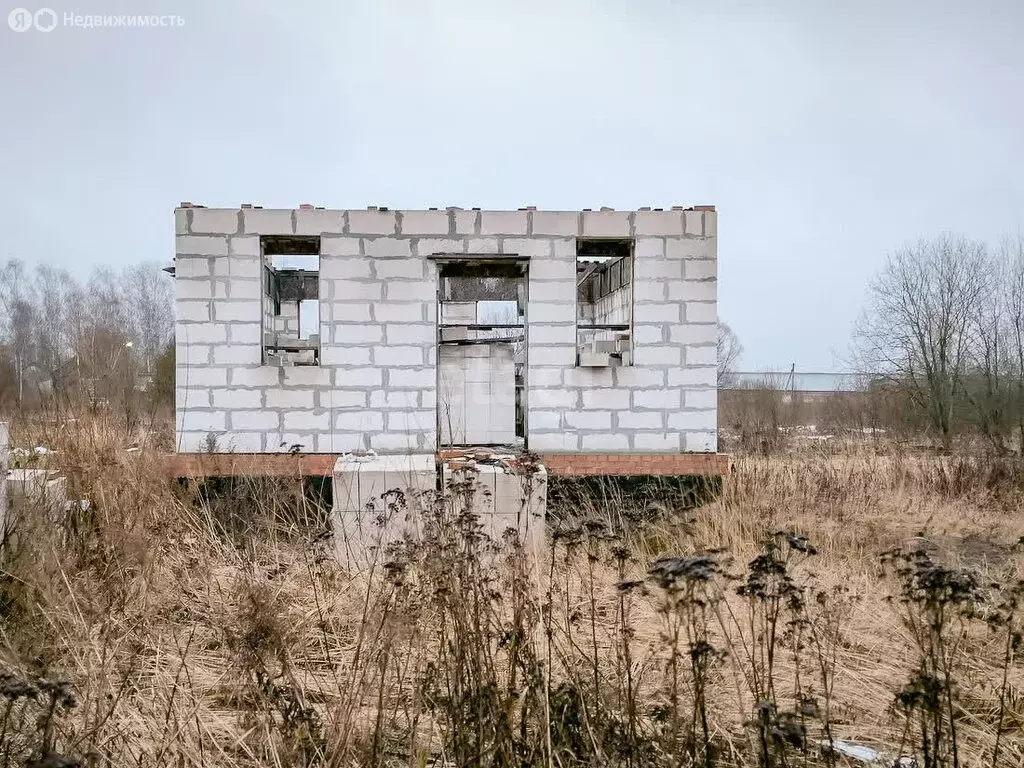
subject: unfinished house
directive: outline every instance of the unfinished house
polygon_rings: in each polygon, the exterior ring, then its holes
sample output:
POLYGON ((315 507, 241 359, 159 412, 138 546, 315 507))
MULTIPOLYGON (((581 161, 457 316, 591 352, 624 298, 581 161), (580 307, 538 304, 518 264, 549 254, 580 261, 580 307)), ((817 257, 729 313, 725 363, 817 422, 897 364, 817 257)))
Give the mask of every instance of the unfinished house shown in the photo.
POLYGON ((716 214, 713 208, 560 211, 518 210, 327 210, 306 205, 293 210, 216 209, 184 204, 176 210, 176 437, 179 462, 198 454, 230 454, 234 467, 242 456, 273 463, 275 455, 302 454, 329 475, 338 456, 451 456, 463 449, 485 448, 500 455, 538 454, 549 472, 560 474, 722 474, 724 457, 716 457, 716 214))

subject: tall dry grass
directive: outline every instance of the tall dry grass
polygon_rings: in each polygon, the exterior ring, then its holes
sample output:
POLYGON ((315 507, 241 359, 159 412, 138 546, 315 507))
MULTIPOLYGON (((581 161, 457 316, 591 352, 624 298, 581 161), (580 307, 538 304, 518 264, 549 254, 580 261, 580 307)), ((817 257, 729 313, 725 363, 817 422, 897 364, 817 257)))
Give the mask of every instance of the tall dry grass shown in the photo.
MULTIPOLYGON (((0 696, 0 765, 61 765, 57 756, 94 766, 321 765, 843 765, 820 743, 841 740, 874 746, 892 756, 914 755, 924 767, 953 765, 952 728, 959 766, 1024 765, 1024 689, 1011 587, 1024 577, 1024 564, 1012 544, 1024 534, 1021 473, 1009 462, 873 451, 854 446, 838 454, 738 458, 719 498, 697 509, 682 508, 674 491, 637 516, 621 514, 631 499, 610 492, 591 503, 550 510, 552 536, 536 561, 511 537, 495 542, 483 536, 460 487, 423 502, 424 538, 401 543, 358 574, 344 571, 334 559, 327 512, 310 499, 300 478, 278 482, 243 480, 229 487, 176 486, 163 477, 163 432, 126 434, 113 420, 91 419, 15 426, 15 444, 50 446, 75 499, 89 499, 89 508, 59 512, 23 505, 12 512, 0 596, 0 696), (928 697, 922 671, 949 683, 949 695, 928 697), (936 604, 945 612, 941 633, 921 634, 936 604), (970 594, 923 593, 970 577, 970 594)), ((396 495, 383 500, 397 511, 419 502, 396 495)))

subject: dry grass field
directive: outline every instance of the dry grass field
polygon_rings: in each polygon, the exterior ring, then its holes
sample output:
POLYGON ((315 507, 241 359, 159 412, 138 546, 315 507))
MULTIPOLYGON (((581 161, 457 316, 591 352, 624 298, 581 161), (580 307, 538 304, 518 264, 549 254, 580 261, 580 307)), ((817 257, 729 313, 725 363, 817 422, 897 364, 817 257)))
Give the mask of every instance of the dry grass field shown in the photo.
MULTIPOLYGON (((920 766, 1024 766, 1024 672, 1016 598, 1024 575, 1024 557, 1014 545, 1024 534, 1024 476, 1010 460, 930 456, 857 441, 765 457, 739 456, 718 497, 698 508, 680 508, 672 494, 642 508, 610 489, 587 504, 551 510, 551 537, 536 559, 510 539, 492 543, 476 535, 472 518, 444 499, 424 502, 428 535, 380 555, 370 569, 350 574, 335 563, 326 512, 301 492, 302 482, 243 481, 230 488, 174 486, 162 474, 163 431, 126 434, 101 418, 53 424, 13 426, 13 445, 45 445, 57 452, 46 460, 67 474, 72 499, 89 499, 88 509, 53 511, 21 505, 12 513, 0 595, 1 694, 0 764, 120 766, 572 766, 576 765, 829 766, 852 764, 829 741, 871 746, 889 759, 912 755, 920 766)), ((416 503, 392 496, 384 506, 416 503)))

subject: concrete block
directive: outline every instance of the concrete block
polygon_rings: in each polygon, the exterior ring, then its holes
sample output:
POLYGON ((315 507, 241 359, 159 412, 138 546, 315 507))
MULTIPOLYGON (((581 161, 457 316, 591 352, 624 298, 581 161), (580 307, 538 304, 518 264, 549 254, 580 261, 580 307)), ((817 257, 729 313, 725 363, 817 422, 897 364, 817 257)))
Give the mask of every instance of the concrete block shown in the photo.
POLYGON ((614 386, 612 368, 594 368, 575 367, 564 369, 562 380, 567 387, 586 389, 607 388, 614 386))
POLYGON ((627 434, 602 433, 597 433, 595 434, 583 434, 581 442, 582 450, 587 451, 627 452, 630 448, 627 434))
POLYGON ((717 383, 717 361, 716 364, 703 367, 691 367, 671 369, 667 374, 667 381, 669 386, 700 387, 715 387, 717 383))
POLYGON ((696 344, 712 344, 717 342, 717 324, 706 323, 708 324, 691 324, 673 325, 670 329, 670 342, 687 345, 696 344))
POLYGON ((496 237, 488 238, 470 238, 466 240, 465 252, 468 254, 483 254, 494 255, 500 253, 500 240, 496 237))
POLYGON ((717 281, 709 280, 693 281, 689 280, 670 282, 668 286, 668 294, 669 300, 687 302, 691 301, 708 302, 714 302, 717 298, 717 281))
POLYGON ((717 347, 714 345, 690 345, 685 348, 685 355, 687 367, 688 366, 717 365, 717 347))
POLYGON ((336 413, 334 419, 334 429, 353 432, 364 432, 381 431, 384 427, 383 415, 379 412, 359 410, 336 413))
POLYGON ((260 238, 257 236, 233 236, 228 238, 229 252, 232 256, 245 257, 252 257, 259 258, 261 254, 260 238))
POLYGON ((261 279, 262 267, 259 257, 231 256, 227 258, 218 258, 213 260, 213 275, 219 277, 227 277, 257 280, 261 279))
POLYGON ((460 302, 448 301, 441 304, 441 322, 446 325, 465 324, 475 324, 477 321, 477 302, 468 301, 466 302, 460 302))
POLYGON ((175 332, 178 341, 187 344, 224 344, 227 340, 227 327, 222 323, 202 323, 194 325, 179 323, 175 332))
POLYGON ((647 235, 666 236, 679 236, 683 234, 683 217, 681 211, 637 211, 634 217, 634 231, 637 236, 647 235))
POLYGON ((371 347, 354 347, 331 344, 321 347, 321 366, 335 366, 368 365, 371 361, 371 347))
POLYGON ((284 411, 283 416, 283 425, 285 430, 312 431, 329 431, 331 427, 331 421, 329 412, 325 410, 311 410, 305 411, 297 410, 295 411, 284 411))
POLYGON ((531 429, 529 436, 529 447, 531 451, 572 453, 580 450, 580 434, 574 431, 566 430, 560 430, 553 432, 535 432, 531 429))
POLYGON ((530 367, 537 366, 561 366, 566 367, 575 365, 576 350, 574 345, 564 345, 562 346, 545 346, 531 347, 528 352, 530 367))
POLYGON ((361 239, 357 236, 335 235, 323 235, 321 238, 321 247, 320 251, 321 259, 321 269, 323 269, 323 263, 324 257, 336 257, 359 256, 361 253, 361 239))
MULTIPOLYGON (((385 287, 385 300, 392 301, 436 302, 437 292, 437 283, 427 280, 390 280, 385 287)), ((378 264, 399 262, 377 262, 378 264)))
POLYGON ((635 266, 636 281, 677 281, 683 278, 683 262, 678 260, 654 259, 645 259, 637 258, 635 266))
POLYGON ((368 395, 366 391, 360 390, 354 390, 335 389, 325 392, 321 392, 321 403, 333 409, 364 409, 367 407, 368 395))
POLYGON ((635 343, 640 345, 647 344, 660 344, 666 341, 665 336, 665 326, 661 325, 637 325, 633 331, 633 339, 635 343))
POLYGON ((394 279, 404 279, 421 280, 424 276, 424 261, 414 256, 408 259, 398 260, 382 260, 373 262, 375 278, 383 280, 394 279))
POLYGON ((718 304, 713 301, 704 302, 702 301, 688 301, 686 304, 686 323, 718 323, 718 304))
POLYGON ((685 410, 667 414, 667 426, 671 429, 706 431, 714 431, 717 427, 716 410, 685 410))
POLYGON ((334 323, 331 329, 331 339, 333 344, 371 344, 383 342, 383 327, 379 325, 334 323))
POLYGON ((562 259, 531 261, 529 268, 529 286, 531 295, 540 281, 554 280, 565 281, 575 281, 575 255, 562 259))
POLYGON ((313 409, 315 405, 315 392, 311 389, 300 389, 278 390, 269 389, 266 393, 266 408, 278 408, 290 410, 306 410, 313 409))
POLYGON ((433 367, 424 367, 417 369, 388 369, 388 386, 394 388, 402 388, 400 387, 434 390, 437 370, 433 367))
POLYGON ((403 235, 447 235, 449 231, 449 217, 447 211, 399 211, 400 230, 403 235))
POLYGON ((235 322, 228 326, 229 341, 233 344, 259 346, 262 342, 262 329, 259 322, 249 323, 239 323, 235 322))
POLYGON ((366 256, 373 258, 395 258, 406 259, 411 258, 411 239, 398 239, 390 237, 363 238, 363 249, 366 256))
POLYGON ((183 280, 199 278, 208 278, 212 275, 210 257, 199 257, 195 256, 177 255, 174 261, 175 273, 174 280, 183 280))
POLYGON ((348 280, 330 280, 330 286, 331 294, 334 301, 381 301, 383 294, 383 285, 379 282, 367 282, 348 280))
POLYGON ((251 301, 216 301, 212 303, 214 311, 214 320, 221 322, 242 322, 255 320, 260 317, 261 311, 259 303, 251 301))
POLYGON ((397 219, 394 211, 348 211, 348 232, 352 234, 375 235, 394 235, 397 231, 397 219))
POLYGON ((211 300, 181 300, 176 302, 175 309, 176 319, 180 321, 201 322, 207 322, 212 319, 211 306, 211 300))
POLYGON ((527 309, 528 321, 531 325, 535 323, 573 323, 576 318, 576 307, 574 303, 569 301, 555 302, 543 302, 531 300, 527 309))
POLYGON ((178 301, 187 300, 211 299, 213 295, 213 287, 211 281, 206 279, 196 279, 176 278, 174 282, 176 298, 178 301))
POLYGON ((316 435, 312 432, 284 432, 276 435, 270 434, 266 436, 268 452, 274 452, 283 453, 293 450, 293 446, 298 446, 297 450, 301 452, 310 452, 315 449, 316 441, 316 435))
POLYGON ((178 411, 184 411, 190 408, 203 409, 208 409, 212 408, 212 403, 210 395, 210 390, 193 387, 178 387, 175 391, 175 406, 178 411))
POLYGON ((665 387, 666 379, 665 371, 657 369, 633 366, 615 368, 614 373, 614 386, 632 388, 657 387, 665 387))
POLYGON ((424 301, 408 301, 406 302, 381 302, 373 306, 373 313, 375 321, 389 323, 424 323, 424 301))
POLYGON ((686 279, 691 280, 717 279, 717 260, 707 259, 691 260, 685 262, 684 269, 686 279))
POLYGON ((214 285, 218 285, 222 282, 228 287, 226 294, 222 295, 215 291, 215 298, 224 298, 252 300, 261 300, 263 295, 262 285, 260 279, 253 279, 249 280, 245 279, 232 278, 230 281, 216 281, 214 285))
POLYGON ((684 406, 689 409, 712 409, 717 408, 718 400, 718 393, 717 389, 709 389, 707 390, 686 390, 683 395, 684 399, 684 406))
POLYGON ((642 261, 657 261, 664 260, 665 256, 665 241, 663 238, 647 237, 639 237, 635 239, 634 254, 634 260, 637 265, 642 261))
POLYGON ((304 387, 308 386, 321 387, 329 387, 331 383, 331 372, 320 366, 294 366, 282 368, 283 386, 293 386, 304 387))
POLYGON ((512 254, 526 257, 546 259, 552 257, 552 242, 550 238, 505 238, 502 243, 502 253, 507 254, 512 254))
POLYGON ((531 410, 529 414, 529 420, 528 427, 531 431, 538 430, 556 430, 562 428, 561 418, 563 412, 555 410, 551 411, 537 410, 531 410))
POLYGON ((536 303, 552 302, 559 303, 574 296, 576 289, 575 281, 565 280, 553 280, 551 281, 539 281, 531 285, 529 293, 530 309, 534 307, 536 303))
POLYGON ((392 411, 386 413, 386 429, 390 432, 394 432, 402 434, 412 434, 432 429, 436 426, 437 415, 435 410, 420 410, 416 411, 392 411))
POLYGON ((421 440, 419 435, 408 433, 380 433, 369 436, 370 447, 374 450, 380 452, 407 454, 420 449, 421 440))
POLYGON ((661 390, 651 389, 649 390, 635 390, 632 394, 632 404, 634 409, 674 410, 681 407, 681 392, 677 389, 669 389, 661 390))
POLYGON ((635 322, 639 325, 644 324, 667 323, 678 324, 681 320, 680 304, 645 304, 637 304, 634 309, 635 322))
POLYGON ((704 214, 704 234, 705 238, 717 238, 717 212, 706 211, 704 214))
POLYGON ((626 410, 630 409, 630 391, 610 389, 602 390, 583 390, 582 395, 582 407, 589 410, 593 409, 626 410))
MULTIPOLYGON (((575 409, 578 403, 579 395, 578 391, 573 389, 564 389, 548 388, 531 390, 529 394, 529 406, 531 414, 535 409, 541 410, 548 409, 575 409)), ((594 407, 610 407, 605 404, 594 407)), ((628 405, 628 392, 626 401, 628 405)))
MULTIPOLYGON (((279 431, 281 426, 279 413, 273 411, 257 410, 232 410, 229 416, 232 430, 245 431, 279 431)), ((235 407, 245 407, 240 405, 235 407)))
POLYGON ((371 305, 368 303, 331 303, 328 308, 331 314, 331 320, 335 322, 371 322, 371 305))
MULTIPOLYGON (((613 237, 626 238, 632 235, 628 212, 610 211, 593 211, 582 213, 582 236, 587 237, 613 237)), ((536 216, 535 218, 535 232, 536 230, 536 216)))
POLYGON ((230 386, 235 387, 275 387, 279 385, 282 368, 259 365, 255 365, 248 367, 235 367, 228 369, 230 373, 230 386))
POLYGON ((602 411, 568 411, 564 414, 566 425, 571 428, 583 430, 611 430, 611 411, 602 411))
POLYGON ((666 257, 675 260, 714 260, 716 256, 716 246, 715 241, 711 240, 687 238, 667 238, 666 243, 666 257))
POLYGON ((532 217, 533 222, 532 235, 558 235, 576 237, 580 231, 580 212, 558 212, 534 211, 532 217))
POLYGON ((176 208, 174 213, 175 215, 175 231, 176 235, 188 234, 188 209, 176 208))
POLYGON ((632 436, 634 449, 640 451, 663 452, 677 453, 681 450, 682 442, 680 432, 652 432, 636 431, 632 436))
POLYGON ((453 214, 455 225, 455 233, 458 235, 471 235, 479 233, 479 212, 471 210, 454 210, 453 214))
POLYGON ((262 453, 264 448, 264 434, 260 432, 243 432, 231 431, 219 436, 219 444, 221 451, 232 453, 262 453))
POLYGON ((444 238, 440 239, 436 238, 418 238, 415 242, 416 253, 421 257, 438 254, 455 254, 462 253, 464 248, 464 240, 444 238))
POLYGON ((371 408, 406 409, 410 409, 414 410, 419 408, 419 392, 410 390, 404 391, 395 391, 377 390, 370 393, 369 403, 371 408))
POLYGON ((480 235, 525 235, 527 231, 527 211, 482 211, 480 219, 480 235))
POLYGON ((198 367, 188 368, 183 378, 181 376, 178 380, 182 385, 190 387, 219 387, 227 386, 227 368, 198 367))
POLYGON ((385 337, 387 345, 426 345, 433 344, 436 339, 436 328, 425 323, 420 325, 410 324, 389 324, 385 326, 385 337))
POLYGON ((183 412, 175 413, 179 431, 214 432, 224 431, 226 427, 226 411, 202 411, 191 409, 183 412))
POLYGON ((289 209, 263 209, 251 208, 242 210, 243 224, 245 234, 270 235, 294 235, 293 211, 289 209))
POLYGON ((533 323, 528 326, 527 331, 529 344, 532 350, 535 346, 576 346, 577 332, 575 325, 566 323, 562 324, 533 323))
POLYGON ((616 412, 616 421, 615 428, 619 430, 663 430, 665 418, 664 413, 652 411, 641 412, 625 411, 616 412))
POLYGON ((338 234, 344 231, 344 212, 335 210, 298 209, 294 211, 295 227, 295 234, 300 235, 321 235, 325 233, 338 234))
POLYGON ((646 280, 639 280, 634 283, 634 305, 647 304, 665 304, 667 301, 667 281, 663 280, 656 281, 646 280))
POLYGON ((340 388, 356 388, 377 387, 383 385, 383 373, 380 368, 374 367, 336 369, 334 375, 334 386, 340 388))
POLYGON ((638 347, 632 352, 635 366, 678 366, 682 364, 683 351, 681 347, 666 345, 647 345, 638 347))
POLYGON ((713 453, 717 451, 717 432, 692 432, 685 434, 684 439, 685 450, 688 452, 696 452, 713 453))
POLYGON ((700 236, 704 236, 704 212, 700 211, 685 211, 685 232, 687 235, 700 236))
POLYGON ((239 230, 239 211, 231 209, 192 208, 191 213, 192 218, 191 231, 197 234, 237 234, 239 230))
POLYGON ((262 390, 247 390, 232 388, 230 389, 215 389, 211 390, 213 407, 227 409, 262 408, 262 390))
MULTIPOLYGON (((371 261, 368 257, 356 256, 322 256, 320 260, 320 277, 321 281, 347 281, 353 279, 366 279, 371 278, 371 261)), ((343 291, 348 286, 343 282, 339 286, 337 283, 334 287, 343 291)))

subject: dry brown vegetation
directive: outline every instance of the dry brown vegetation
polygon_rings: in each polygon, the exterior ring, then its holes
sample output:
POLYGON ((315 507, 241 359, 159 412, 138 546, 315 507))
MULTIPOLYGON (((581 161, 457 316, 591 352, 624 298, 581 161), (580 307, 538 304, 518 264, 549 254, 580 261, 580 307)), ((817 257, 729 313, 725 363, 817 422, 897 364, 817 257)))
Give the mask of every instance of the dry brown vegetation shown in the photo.
POLYGON ((14 426, 14 445, 47 445, 70 482, 72 498, 89 498, 90 507, 60 514, 21 505, 13 514, 2 579, 0 765, 58 765, 56 754, 97 766, 276 765, 845 765, 818 745, 831 738, 874 746, 891 756, 916 755, 919 766, 1020 766, 1024 760, 1024 675, 1012 634, 1022 622, 1004 602, 1024 575, 1024 559, 1012 546, 1024 533, 1024 477, 1011 459, 937 457, 856 442, 776 456, 738 456, 719 497, 697 509, 678 508, 672 497, 639 511, 613 493, 583 509, 551 510, 553 536, 535 565, 513 541, 486 542, 474 533, 473 521, 438 502, 427 538, 382 555, 372 570, 348 574, 334 562, 327 515, 302 490, 302 482, 243 482, 228 490, 170 485, 162 472, 162 433, 128 435, 111 420, 91 419, 14 426), (927 600, 903 601, 924 579, 947 588, 941 637, 929 636, 927 600), (937 693, 938 712, 929 714, 917 671, 929 669, 921 640, 950 680, 950 701, 937 693), (881 554, 902 547, 883 565, 881 554))

